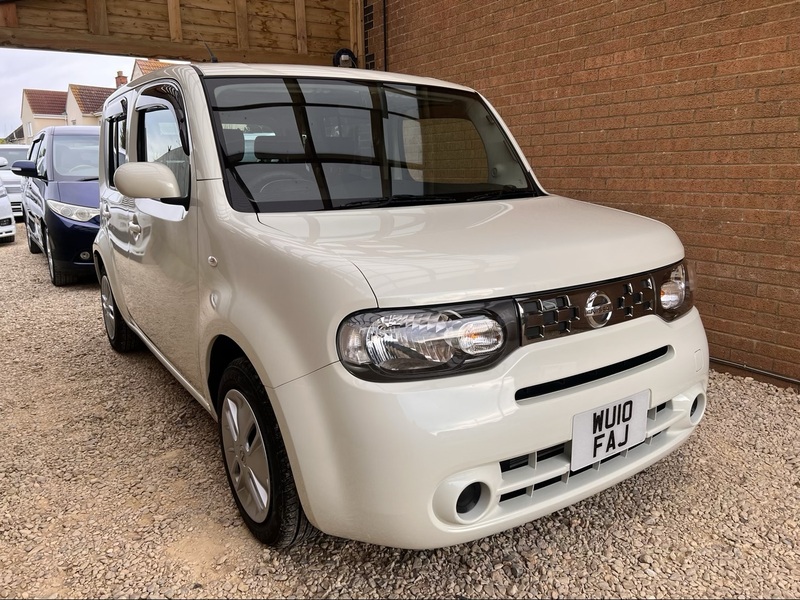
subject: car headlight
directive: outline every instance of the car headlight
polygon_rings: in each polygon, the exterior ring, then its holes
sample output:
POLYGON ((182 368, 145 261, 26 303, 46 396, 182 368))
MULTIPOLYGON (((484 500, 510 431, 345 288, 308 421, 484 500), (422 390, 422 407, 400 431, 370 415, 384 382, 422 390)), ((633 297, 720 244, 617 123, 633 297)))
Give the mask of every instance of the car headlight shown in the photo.
POLYGON ((83 222, 88 222, 93 218, 99 216, 99 209, 92 208, 64 203, 53 200, 47 200, 47 204, 52 211, 63 217, 73 220, 83 222))
POLYGON ((661 270, 655 274, 658 299, 658 314, 666 320, 670 321, 688 312, 693 307, 692 279, 689 267, 684 261, 661 270))
POLYGON ((487 303, 430 308, 367 311, 354 314, 344 320, 339 329, 337 342, 339 354, 343 364, 350 372, 365 379, 374 380, 427 378, 460 373, 467 370, 487 368, 519 345, 518 319, 514 303, 510 301, 495 301, 487 303))

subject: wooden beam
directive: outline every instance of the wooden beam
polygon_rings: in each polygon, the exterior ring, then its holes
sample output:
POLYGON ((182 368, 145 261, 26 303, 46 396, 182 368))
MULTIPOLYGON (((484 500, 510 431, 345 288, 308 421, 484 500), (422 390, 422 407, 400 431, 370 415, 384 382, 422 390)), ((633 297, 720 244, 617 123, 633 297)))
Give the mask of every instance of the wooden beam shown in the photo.
POLYGON ((247 0, 235 0, 235 9, 237 36, 238 47, 243 50, 247 50, 250 46, 249 41, 249 25, 247 0))
POLYGON ((0 27, 18 27, 18 21, 16 7, 16 3, 4 3, 0 5, 0 27))
MULTIPOLYGON (((82 52, 139 57, 146 57, 203 62, 209 62, 208 50, 200 43, 175 43, 129 38, 122 35, 103 37, 88 33, 72 32, 44 32, 36 30, 0 27, 0 47, 82 52)), ((322 65, 330 65, 330 54, 300 54, 290 51, 280 51, 270 50, 260 46, 244 50, 233 48, 214 48, 215 54, 221 62, 276 63, 322 65)))
POLYGON ((168 15, 170 32, 170 38, 172 42, 183 42, 181 13, 180 4, 180 0, 167 0, 168 15))
POLYGON ((357 60, 357 66, 361 68, 365 68, 364 59, 364 34, 363 11, 363 0, 351 0, 350 5, 350 48, 356 56, 357 60))
POLYGON ((300 54, 308 54, 306 8, 305 0, 295 0, 295 16, 297 36, 297 52, 300 54))
POLYGON ((106 0, 86 0, 86 7, 87 11, 89 32, 96 35, 101 35, 105 36, 109 35, 108 22, 108 17, 106 0))

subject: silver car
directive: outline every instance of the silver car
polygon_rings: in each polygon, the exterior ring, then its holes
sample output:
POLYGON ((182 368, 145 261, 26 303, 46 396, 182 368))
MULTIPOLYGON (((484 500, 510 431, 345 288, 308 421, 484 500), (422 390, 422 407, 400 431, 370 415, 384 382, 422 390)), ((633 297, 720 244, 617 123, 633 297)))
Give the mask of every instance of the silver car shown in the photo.
POLYGON ((21 177, 11 171, 11 165, 18 160, 24 160, 28 157, 29 146, 25 145, 20 145, 2 144, 0 147, 0 159, 6 160, 5 164, 0 160, 0 179, 8 194, 11 204, 13 213, 15 217, 19 218, 23 217, 21 186, 21 177))

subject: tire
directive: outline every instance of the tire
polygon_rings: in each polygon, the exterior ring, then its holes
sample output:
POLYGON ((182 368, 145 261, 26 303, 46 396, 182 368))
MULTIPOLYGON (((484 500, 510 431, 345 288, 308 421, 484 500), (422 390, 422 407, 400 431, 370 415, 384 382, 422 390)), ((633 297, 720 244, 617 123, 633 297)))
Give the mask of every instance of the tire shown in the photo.
POLYGON ((33 238, 31 234, 30 228, 28 223, 27 218, 23 217, 25 225, 27 241, 28 249, 31 254, 39 254, 43 251, 36 243, 33 238))
POLYGON ((77 282, 78 279, 76 275, 59 268, 52 256, 53 245, 48 232, 45 230, 41 233, 45 243, 45 252, 47 260, 49 273, 52 284, 59 287, 77 282))
POLYGON ((308 522, 300 502, 279 427, 265 389, 251 363, 244 357, 233 361, 223 372, 218 393, 218 422, 220 442, 227 478, 235 501, 243 520, 254 536, 264 544, 278 548, 286 548, 315 536, 319 532, 308 522))
POLYGON ((119 312, 113 293, 109 278, 103 268, 101 276, 100 286, 101 306, 105 330, 109 341, 113 349, 120 353, 128 353, 140 348, 142 343, 136 334, 132 331, 119 312))

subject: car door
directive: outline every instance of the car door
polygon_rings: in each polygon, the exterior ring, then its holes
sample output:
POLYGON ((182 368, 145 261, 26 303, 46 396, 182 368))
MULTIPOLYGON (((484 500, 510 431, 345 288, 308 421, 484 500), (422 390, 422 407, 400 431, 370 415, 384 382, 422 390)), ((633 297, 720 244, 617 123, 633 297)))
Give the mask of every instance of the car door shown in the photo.
POLYGON ((119 284, 130 276, 128 258, 130 241, 129 226, 133 216, 134 200, 123 195, 116 188, 114 181, 114 174, 119 166, 127 162, 128 152, 128 113, 135 97, 135 91, 127 95, 116 99, 104 108, 102 125, 104 131, 101 137, 104 146, 101 151, 104 173, 100 185, 100 211, 101 225, 107 233, 112 253, 105 258, 112 263, 105 265, 115 289, 118 303, 127 304, 123 286, 119 284))
POLYGON ((131 124, 134 131, 135 161, 160 162, 173 170, 180 187, 182 197, 171 199, 135 198, 128 225, 129 247, 123 290, 132 320, 164 356, 194 388, 201 389, 198 355, 198 299, 197 208, 191 194, 192 173, 188 142, 189 134, 180 87, 174 81, 159 81, 141 89, 135 104, 131 124))
POLYGON ((31 236, 44 249, 44 243, 42 235, 42 225, 44 218, 44 210, 47 170, 47 154, 45 133, 41 132, 33 141, 28 159, 34 163, 38 174, 43 178, 33 177, 26 177, 22 179, 21 189, 23 208, 25 214, 26 224, 31 236))

